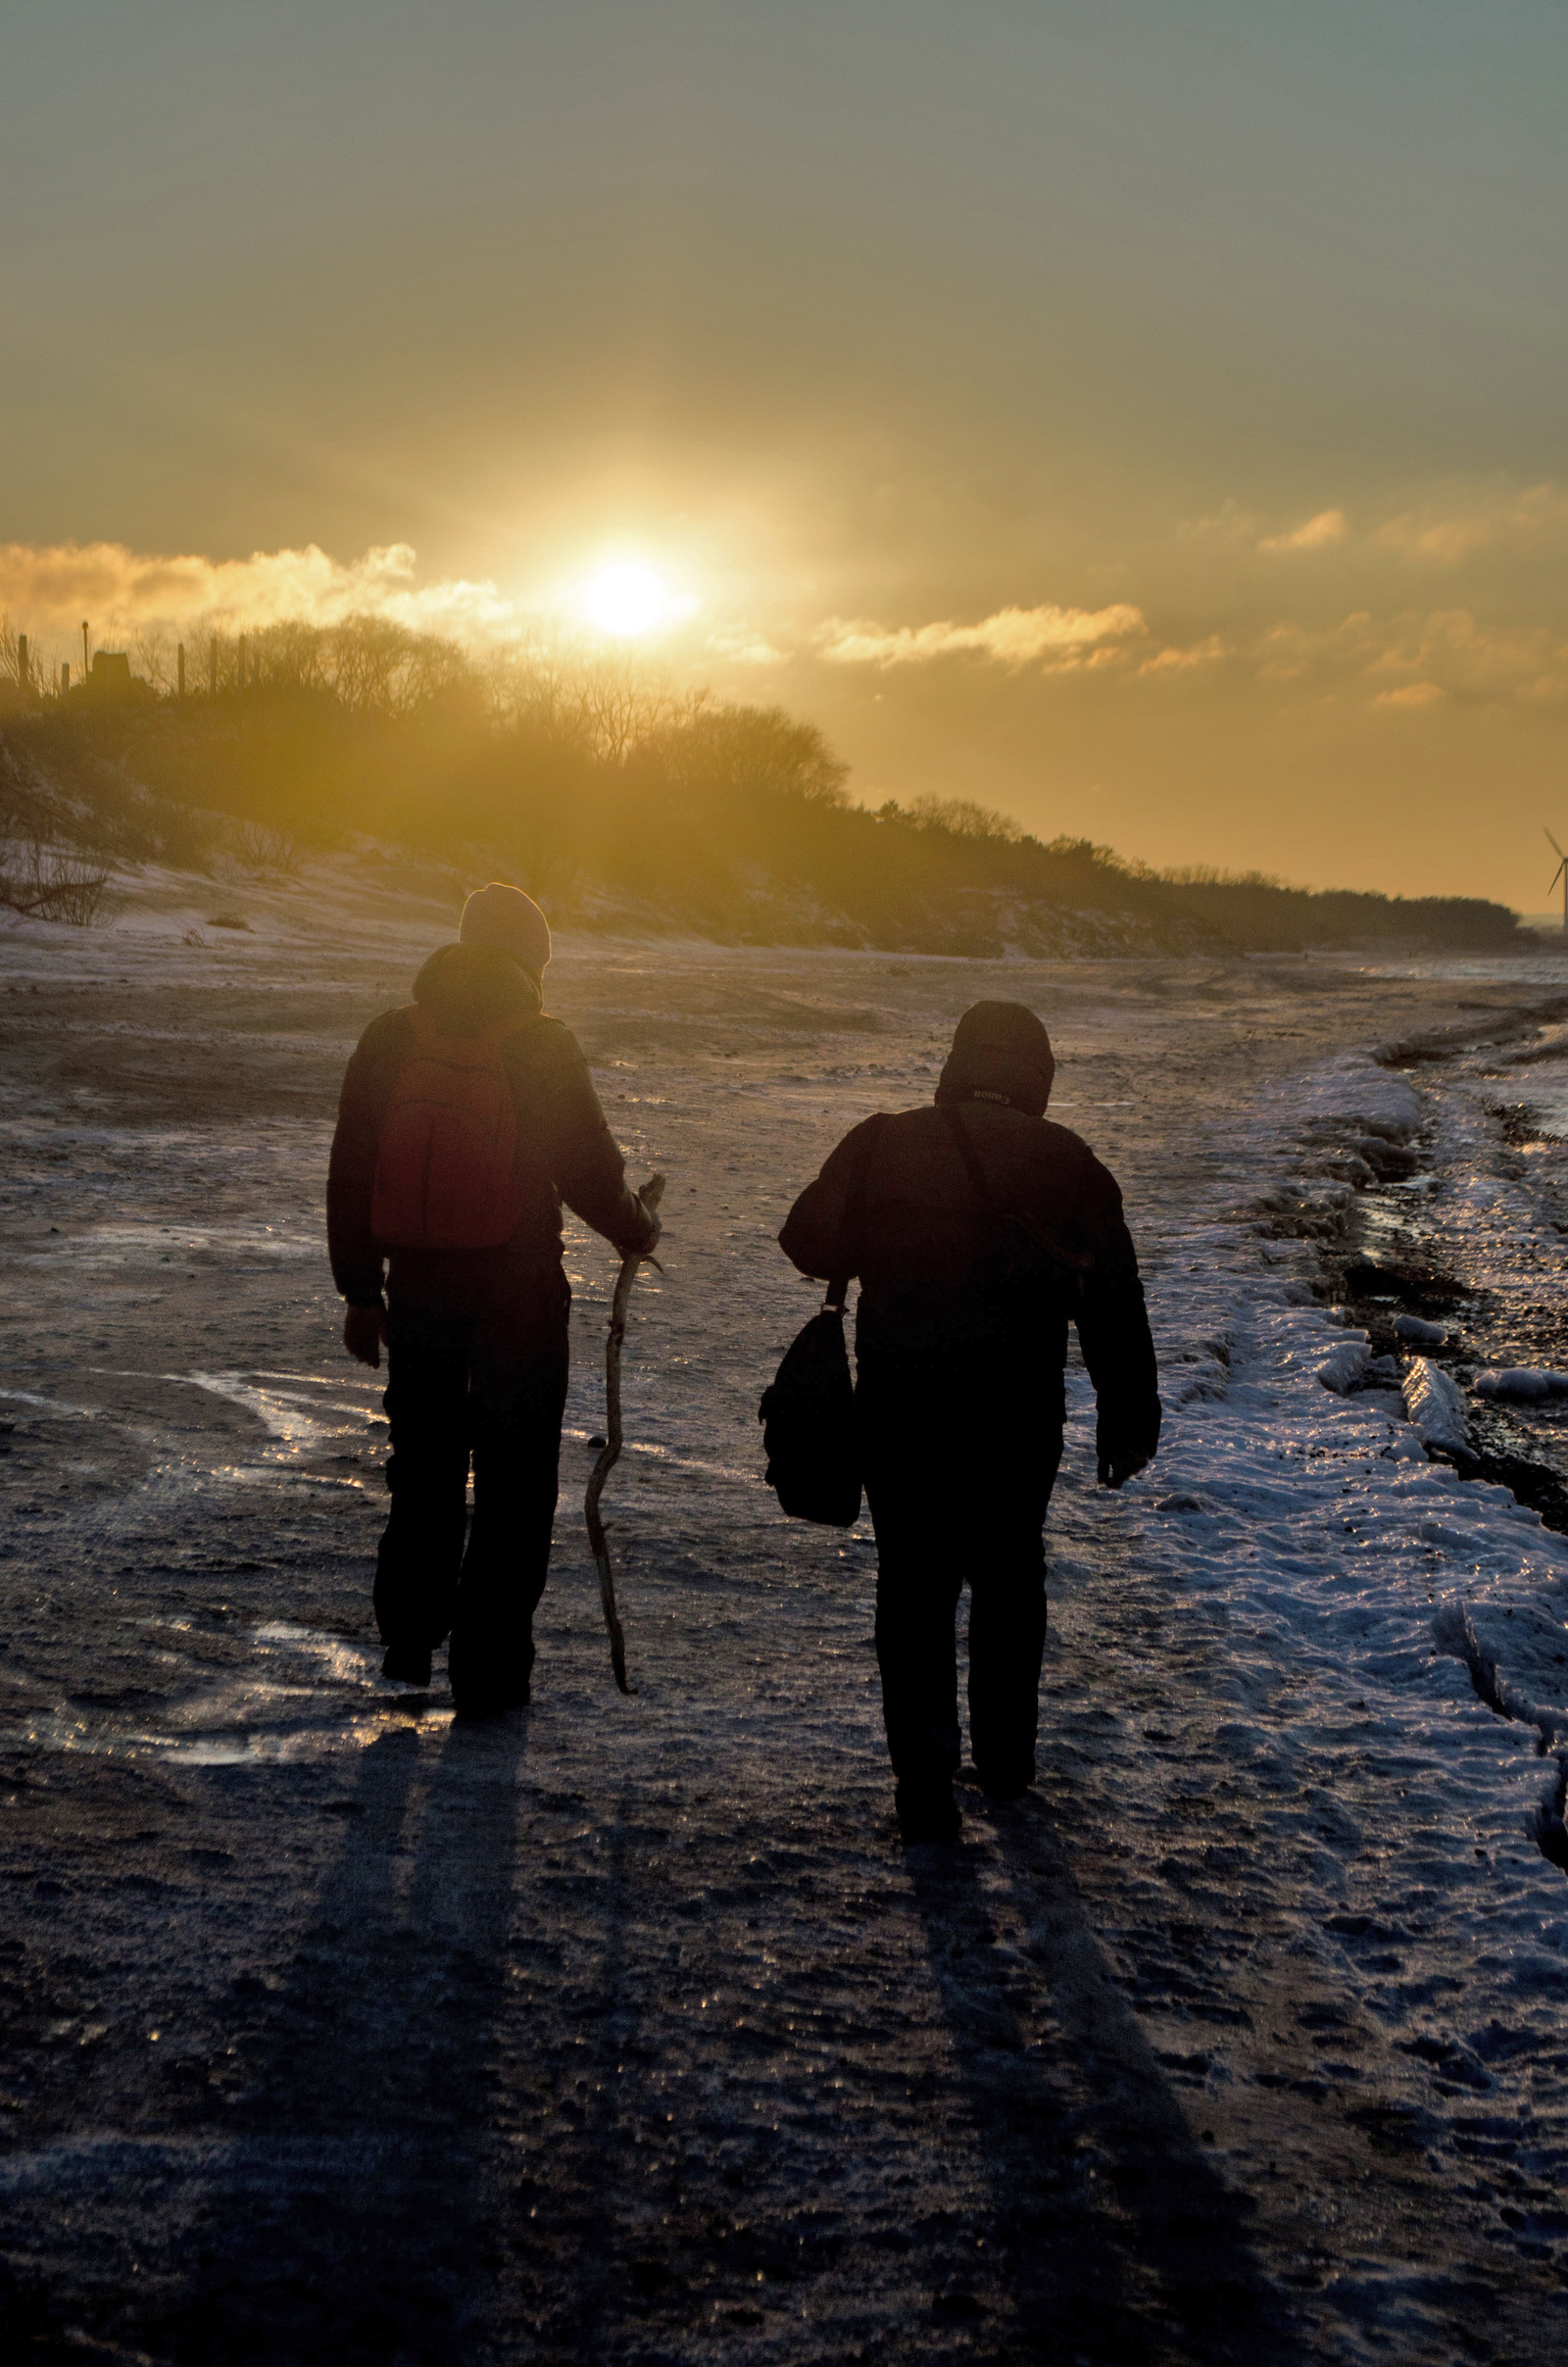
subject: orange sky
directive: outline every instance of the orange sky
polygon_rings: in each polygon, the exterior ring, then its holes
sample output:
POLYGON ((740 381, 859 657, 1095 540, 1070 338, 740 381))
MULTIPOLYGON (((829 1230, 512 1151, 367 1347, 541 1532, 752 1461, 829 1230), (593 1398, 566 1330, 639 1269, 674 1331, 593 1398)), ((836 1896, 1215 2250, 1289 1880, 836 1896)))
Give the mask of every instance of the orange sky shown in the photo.
POLYGON ((66 0, 9 32, 0 155, 11 288, 0 412, 0 604, 59 654, 83 614, 106 641, 149 627, 371 605, 475 638, 538 628, 612 560, 655 569, 675 597, 646 646, 673 674, 815 716, 850 760, 860 796, 963 793, 1155 863, 1207 862, 1406 892, 1480 891, 1539 911, 1549 874, 1542 824, 1568 840, 1568 457, 1564 457, 1565 16, 1544 0, 1502 6, 1100 0, 1091 5, 595 0, 581 7, 367 0, 120 10, 66 0))

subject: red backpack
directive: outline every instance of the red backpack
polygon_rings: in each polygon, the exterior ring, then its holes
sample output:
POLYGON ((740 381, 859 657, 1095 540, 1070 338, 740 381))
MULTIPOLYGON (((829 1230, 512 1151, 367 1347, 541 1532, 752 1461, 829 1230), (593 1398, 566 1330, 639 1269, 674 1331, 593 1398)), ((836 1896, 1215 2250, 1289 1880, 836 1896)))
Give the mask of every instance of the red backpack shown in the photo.
POLYGON ((396 1080, 382 1125, 373 1188, 371 1221, 373 1236, 384 1248, 478 1249, 499 1247, 511 1238, 522 1211, 514 1172, 517 1117, 502 1047, 530 1020, 513 1014, 474 1035, 443 1035, 416 1006, 409 1012, 415 1044, 396 1080))

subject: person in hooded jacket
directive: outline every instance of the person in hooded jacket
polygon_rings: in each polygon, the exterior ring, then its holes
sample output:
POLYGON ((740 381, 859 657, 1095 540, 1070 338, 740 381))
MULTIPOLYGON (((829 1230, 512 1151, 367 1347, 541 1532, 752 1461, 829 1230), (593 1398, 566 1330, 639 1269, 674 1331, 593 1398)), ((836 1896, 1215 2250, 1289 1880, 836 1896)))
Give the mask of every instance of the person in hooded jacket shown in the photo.
POLYGON ((801 1272, 822 1279, 858 1275, 856 1406, 862 1471, 879 1554, 875 1637, 900 1829, 907 1841, 954 1841, 960 1827, 952 1786, 960 1762, 955 1618, 964 1580, 970 1587, 968 1700, 973 1765, 986 1793, 999 1800, 1018 1798, 1033 1780, 1046 1612, 1043 1526, 1063 1446, 1066 1329, 1073 1322, 1097 1395, 1099 1478, 1115 1489, 1153 1458, 1161 1423, 1155 1363, 1136 1257, 1114 1179, 1076 1134, 1045 1117, 1055 1066, 1046 1027, 1022 1005, 984 1001, 961 1017, 932 1106, 862 1121, 838 1146, 791 1210, 779 1242, 801 1272))
POLYGON ((494 882, 467 898, 457 942, 436 950, 415 978, 413 1007, 386 1012, 368 1025, 348 1064, 330 1159, 327 1196, 328 1243, 334 1281, 347 1304, 343 1339, 351 1356, 374 1368, 387 1345, 391 1511, 379 1549, 373 1601, 389 1677, 421 1687, 430 1681, 432 1649, 451 1633, 449 1667, 455 1708, 464 1715, 485 1715, 526 1702, 534 1654, 531 1620, 547 1580, 567 1373, 569 1290, 563 1267, 562 1202, 624 1255, 653 1251, 660 1221, 626 1186, 623 1165, 573 1035, 543 1011, 542 975, 552 950, 545 914, 519 889, 494 882), (496 1038, 516 1120, 507 1208, 515 1220, 503 1243, 483 1248, 390 1246, 375 1236, 377 1169, 399 1079, 420 1043, 496 1038), (471 1524, 466 1504, 470 1459, 474 1484, 471 1524))

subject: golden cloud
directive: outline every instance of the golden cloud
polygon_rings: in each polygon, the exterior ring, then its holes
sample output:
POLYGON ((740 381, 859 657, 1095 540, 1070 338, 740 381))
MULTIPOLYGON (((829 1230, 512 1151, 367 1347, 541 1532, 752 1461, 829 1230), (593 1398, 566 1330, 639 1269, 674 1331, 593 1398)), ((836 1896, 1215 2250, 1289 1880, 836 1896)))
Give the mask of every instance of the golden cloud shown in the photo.
POLYGON ((1139 676, 1166 676, 1191 672, 1218 662, 1231 655, 1231 646, 1218 635, 1211 635, 1202 641, 1184 648, 1172 645, 1164 647, 1138 667, 1139 676))
POLYGON ((1504 701, 1554 702, 1568 698, 1568 641, 1554 628, 1544 626, 1487 626, 1467 610, 1448 610, 1378 619, 1365 610, 1352 613, 1338 625, 1322 630, 1283 621, 1269 628, 1256 645, 1257 671, 1262 680, 1331 685, 1358 679, 1373 688, 1375 704, 1410 709, 1433 705, 1444 695, 1473 704, 1504 701))
POLYGON ((927 663, 956 654, 976 654, 1013 668, 1039 665, 1047 670, 1061 671, 1118 661, 1127 654, 1119 645, 1148 634, 1142 611, 1124 603, 1094 612, 1051 606, 1003 609, 971 625, 945 620, 916 627, 887 628, 872 622, 830 619, 819 636, 821 654, 832 664, 888 666, 927 663))
POLYGON ((706 647, 728 664, 758 667, 771 666, 787 663, 787 653, 777 648, 760 633, 743 625, 733 630, 716 632, 709 636, 706 647))
POLYGON ((1257 546, 1261 551, 1273 553, 1302 552, 1322 549, 1345 541, 1348 531, 1346 516, 1342 510, 1333 509, 1320 512, 1291 532, 1262 538, 1257 546))
POLYGON ((196 555, 145 556, 115 542, 51 546, 0 545, 0 604, 16 621, 37 632, 73 635, 85 617, 99 641, 160 629, 254 630, 290 618, 331 625, 352 615, 378 614, 416 629, 480 639, 511 638, 525 627, 526 614, 489 583, 455 579, 419 586, 416 581, 416 554, 407 543, 378 547, 344 565, 313 545, 218 562, 196 555))
POLYGON ((1434 504, 1400 513, 1378 530, 1377 542, 1404 557, 1452 566, 1485 547, 1568 536, 1568 491, 1549 481, 1525 489, 1490 489, 1461 506, 1434 504))

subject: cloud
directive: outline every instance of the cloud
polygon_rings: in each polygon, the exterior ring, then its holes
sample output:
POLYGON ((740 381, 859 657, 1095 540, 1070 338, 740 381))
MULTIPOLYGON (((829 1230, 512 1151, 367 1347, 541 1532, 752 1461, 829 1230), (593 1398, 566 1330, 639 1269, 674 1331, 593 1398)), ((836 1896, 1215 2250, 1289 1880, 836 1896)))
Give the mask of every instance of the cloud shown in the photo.
POLYGON ((1278 553, 1319 550, 1345 541, 1348 531, 1346 516, 1341 509, 1321 511, 1292 532, 1262 538, 1256 547, 1263 552, 1278 553))
POLYGON ((417 629, 473 639, 509 639, 527 628, 529 614, 489 583, 453 578, 419 586, 416 579, 416 554, 407 543, 374 548, 351 563, 339 563, 314 545, 219 562, 197 555, 141 555, 119 543, 51 546, 0 545, 0 604, 18 624, 73 636, 86 618, 99 641, 161 629, 255 630, 290 618, 330 625, 356 614, 376 614, 417 629))
POLYGON ((1377 542, 1405 558, 1451 566, 1490 546, 1554 539, 1568 540, 1568 490, 1548 481, 1524 489, 1489 489, 1461 506, 1432 504, 1398 514, 1378 530, 1377 542))
POLYGON ((1488 626, 1467 610, 1456 609, 1377 618, 1368 611, 1355 611, 1337 625, 1317 629, 1283 620, 1268 628, 1254 647, 1259 679, 1338 690, 1360 685, 1370 689, 1375 705, 1415 710, 1445 697, 1472 705, 1506 703, 1537 704, 1568 701, 1568 640, 1554 627, 1529 625, 1488 626))
POLYGON ((787 653, 775 647, 760 634, 745 626, 735 630, 709 635, 706 647, 729 664, 759 667, 777 666, 788 663, 787 653))
POLYGON ((1205 640, 1188 647, 1166 646, 1145 661, 1138 668, 1139 676, 1165 676, 1186 673, 1218 662, 1231 654, 1231 646, 1218 635, 1210 635, 1205 640))
POLYGON ((1055 672, 1119 661, 1127 653, 1117 645, 1147 634, 1143 612, 1124 603, 1094 612, 1051 606, 1004 609, 971 625, 943 620, 917 627, 886 628, 872 622, 832 619, 821 629, 821 655, 834 664, 887 666, 928 663, 952 655, 973 653, 1014 668, 1035 665, 1055 672))

